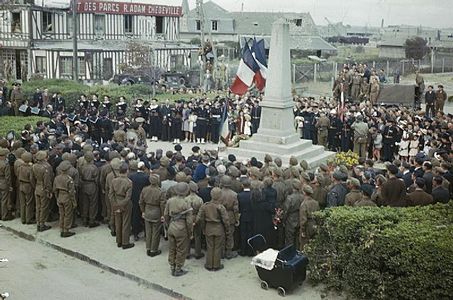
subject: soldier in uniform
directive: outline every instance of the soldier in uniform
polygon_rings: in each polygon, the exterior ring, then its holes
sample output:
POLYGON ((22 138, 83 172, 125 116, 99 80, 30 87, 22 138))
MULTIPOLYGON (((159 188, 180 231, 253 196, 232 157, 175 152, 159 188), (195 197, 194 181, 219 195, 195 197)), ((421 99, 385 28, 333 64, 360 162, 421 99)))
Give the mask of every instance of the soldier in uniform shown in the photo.
POLYGON ((320 112, 320 117, 317 121, 315 127, 317 128, 318 132, 318 144, 323 146, 327 149, 327 144, 328 132, 330 124, 330 120, 329 119, 325 114, 324 112, 320 112))
POLYGON ((170 266, 172 276, 180 276, 184 275, 188 272, 182 269, 185 261, 193 228, 193 221, 192 208, 185 198, 189 192, 189 185, 184 182, 179 182, 174 186, 174 190, 177 196, 172 197, 167 201, 164 212, 165 221, 168 225, 169 254, 168 259, 170 266))
POLYGON ((368 134, 369 130, 368 128, 368 124, 363 121, 363 117, 361 115, 356 118, 355 122, 351 125, 351 129, 354 130, 354 152, 358 154, 360 158, 361 157, 366 158, 367 154, 366 147, 367 149, 368 134))
POLYGON ((435 99, 436 97, 435 104, 435 111, 436 113, 440 111, 441 112, 443 112, 444 108, 445 101, 448 99, 446 92, 445 93, 443 85, 438 85, 438 89, 435 93, 435 99))
POLYGON ((35 206, 33 194, 35 184, 32 169, 33 164, 32 162, 33 158, 32 153, 26 152, 21 155, 23 162, 19 167, 18 175, 19 185, 20 212, 22 224, 33 224, 35 216, 35 206))
POLYGON ((158 176, 151 174, 149 178, 150 185, 144 188, 141 193, 140 196, 139 204, 145 224, 146 252, 148 256, 153 257, 162 253, 159 249, 161 224, 162 224, 164 220, 163 216, 166 202, 166 196, 164 191, 160 187, 160 181, 158 176))
POLYGON ((97 214, 98 208, 98 186, 99 170, 94 164, 94 156, 92 152, 87 152, 84 156, 86 163, 80 168, 81 188, 81 205, 82 203, 81 212, 82 219, 84 225, 92 228, 100 225, 95 220, 97 214))
POLYGON ((328 140, 329 150, 332 151, 337 151, 340 145, 341 128, 342 126, 341 120, 338 118, 336 110, 331 110, 330 112, 329 121, 328 136, 328 140))
POLYGON ((359 201, 363 198, 363 195, 361 189, 361 185, 359 180, 355 178, 348 179, 347 184, 347 185, 350 191, 345 197, 345 205, 348 206, 355 206, 355 203, 359 201))
POLYGON ((111 172, 107 174, 105 181, 106 208, 106 213, 108 220, 109 227, 111 232, 111 235, 114 236, 116 235, 115 221, 114 212, 111 206, 112 204, 110 196, 110 190, 112 189, 112 185, 113 179, 117 178, 119 175, 119 169, 121 165, 121 162, 119 157, 115 157, 110 161, 111 172))
MULTIPOLYGON (((186 199, 191 206, 193 210, 193 217, 197 216, 201 206, 203 205, 203 200, 197 194, 198 190, 198 186, 195 182, 191 181, 189 184, 190 192, 186 199)), ((195 223, 193 230, 195 257, 197 260, 205 256, 202 252, 202 228, 199 223, 195 223)), ((188 253, 190 257, 190 246, 188 253)))
POLYGON ((195 133, 197 143, 205 143, 206 136, 207 134, 207 130, 208 120, 210 112, 209 110, 209 106, 205 106, 201 103, 200 106, 197 110, 196 112, 197 116, 196 125, 196 135, 195 133))
POLYGON ((368 79, 365 77, 363 77, 362 80, 360 87, 360 100, 362 101, 366 101, 369 99, 370 93, 370 84, 368 83, 368 79))
POLYGON ((50 202, 52 195, 52 185, 54 177, 53 171, 51 165, 47 161, 47 152, 43 151, 38 151, 35 157, 36 162, 32 167, 34 178, 35 183, 36 182, 35 191, 36 209, 36 213, 37 229, 39 232, 46 231, 52 227, 47 225, 44 223, 47 221, 50 210, 50 202))
POLYGON ((385 127, 382 135, 383 137, 383 160, 386 161, 393 161, 395 144, 395 139, 398 133, 397 130, 394 125, 394 121, 390 119, 389 119, 385 127))
POLYGON ((11 170, 10 165, 6 158, 9 153, 8 149, 4 148, 0 148, 0 214, 1 220, 5 220, 4 221, 13 219, 11 212, 12 209, 11 205, 10 192, 12 191, 11 170))
POLYGON ((131 224, 132 206, 131 196, 132 192, 132 181, 127 177, 128 167, 126 163, 124 163, 119 167, 119 176, 113 179, 109 191, 109 199, 110 199, 115 218, 116 234, 117 247, 122 247, 123 250, 134 247, 134 243, 130 243, 131 224))
POLYGON ((216 145, 219 141, 220 127, 220 125, 222 114, 222 110, 219 105, 220 105, 219 102, 215 102, 214 106, 211 110, 210 122, 211 124, 211 142, 215 143, 216 145))
POLYGON ((299 241, 299 247, 300 251, 303 251, 304 247, 314 235, 315 231, 314 229, 315 223, 313 216, 313 212, 320 210, 318 202, 311 197, 313 193, 312 188, 308 185, 303 186, 303 200, 300 206, 299 213, 299 224, 300 228, 299 241))
POLYGON ((352 82, 351 97, 353 102, 359 100, 361 84, 362 79, 358 72, 356 71, 355 71, 353 76, 352 77, 352 82))
POLYGON ((299 229, 299 211, 303 198, 300 192, 301 186, 301 182, 295 178, 291 180, 292 189, 292 193, 287 197, 283 203, 282 210, 283 210, 282 217, 282 223, 284 224, 285 232, 285 245, 293 244, 297 247, 298 243, 299 229))
POLYGON ((259 104, 259 100, 255 100, 254 103, 254 105, 251 110, 252 124, 252 134, 255 134, 257 131, 259 127, 261 116, 261 111, 262 109, 260 105, 259 104))
POLYGON ((66 160, 62 162, 59 166, 59 170, 61 171, 61 174, 56 176, 53 185, 53 192, 55 195, 57 200, 57 204, 59 208, 59 223, 61 231, 60 236, 64 238, 69 237, 75 235, 75 233, 69 231, 72 226, 73 218, 73 213, 74 209, 77 204, 75 197, 75 187, 74 182, 72 178, 68 173, 72 166, 70 162, 66 160))
POLYGON ((222 190, 216 187, 211 190, 211 200, 203 205, 200 209, 195 222, 201 227, 206 237, 206 241, 207 247, 205 267, 207 270, 214 271, 222 269, 221 259, 224 239, 229 229, 229 221, 227 212, 221 201, 222 190))
POLYGON ((233 251, 234 243, 234 235, 235 227, 239 225, 239 206, 237 196, 235 192, 231 190, 232 180, 230 176, 224 175, 220 180, 220 186, 222 189, 222 193, 221 202, 226 209, 228 214, 229 226, 228 232, 226 236, 225 243, 225 258, 229 259, 233 258, 237 256, 237 252, 233 251))
POLYGON ((372 105, 376 105, 377 104, 377 100, 380 92, 380 87, 379 83, 377 79, 373 77, 372 80, 370 87, 370 101, 372 105))

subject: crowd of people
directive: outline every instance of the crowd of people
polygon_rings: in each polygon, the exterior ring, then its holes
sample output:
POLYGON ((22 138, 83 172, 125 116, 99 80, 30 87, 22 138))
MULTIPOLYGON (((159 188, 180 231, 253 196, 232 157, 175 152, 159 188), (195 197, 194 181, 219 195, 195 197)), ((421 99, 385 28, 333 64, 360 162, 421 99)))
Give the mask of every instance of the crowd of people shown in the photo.
POLYGON ((335 91, 333 99, 294 97, 295 130, 300 130, 301 136, 336 152, 352 150, 360 155, 358 165, 350 167, 330 161, 314 169, 308 169, 308 164, 293 157, 287 162, 267 154, 262 162, 254 157, 239 161, 233 154, 223 159, 216 150, 202 152, 198 146, 192 147, 192 154, 186 158, 182 153, 183 141, 218 143, 221 121, 228 108, 230 131, 237 135, 251 135, 257 131, 261 117, 260 96, 228 97, 211 99, 201 97, 175 103, 137 100, 133 105, 123 97, 114 105, 106 95, 100 101, 97 95, 81 95, 76 107, 67 107, 62 94, 50 96, 46 90, 37 91, 33 99, 22 99, 19 83, 9 93, 2 87, 1 106, 8 108, 8 114, 38 114, 49 117, 49 121, 26 125, 17 140, 13 132, 0 139, 0 216, 3 221, 20 218, 23 224, 35 224, 38 232, 50 230, 50 221, 58 219, 61 238, 71 237, 76 233, 70 229, 79 226, 96 227, 106 223, 119 248, 128 249, 135 246, 130 239, 146 239, 146 253, 150 258, 161 254, 160 245, 162 238, 168 239, 168 259, 172 275, 180 276, 186 273, 183 267, 186 258, 192 256, 199 260, 206 255, 205 269, 216 271, 222 269, 221 258, 231 259, 239 255, 248 256, 255 255, 246 240, 256 234, 262 234, 270 246, 279 249, 292 243, 300 250, 315 235, 314 211, 339 206, 389 206, 400 207, 449 202, 453 191, 453 157, 452 144, 453 116, 444 112, 441 103, 447 96, 440 85, 435 93, 430 86, 425 94, 427 107, 432 104, 435 109, 423 111, 409 107, 375 107, 371 94, 355 99, 354 80, 347 82, 348 75, 360 76, 361 81, 368 80, 357 68, 345 68, 340 75, 337 84, 345 98, 344 104, 335 91), (155 149, 150 141, 164 140, 176 143, 173 150, 155 149), (385 168, 376 168, 378 162, 385 162, 385 168))

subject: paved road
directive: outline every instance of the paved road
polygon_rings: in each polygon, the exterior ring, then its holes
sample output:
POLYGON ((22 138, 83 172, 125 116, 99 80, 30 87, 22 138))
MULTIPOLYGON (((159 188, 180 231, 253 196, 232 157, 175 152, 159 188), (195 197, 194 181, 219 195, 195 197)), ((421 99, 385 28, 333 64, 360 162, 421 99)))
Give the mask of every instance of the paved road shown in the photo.
POLYGON ((0 230, 0 258, 7 258, 9 262, 0 262, 0 293, 9 292, 10 296, 7 300, 50 299, 94 299, 99 300, 106 299, 171 299, 170 297, 155 290, 140 285, 128 279, 104 271, 77 259, 68 256, 35 242, 27 241, 3 230, 0 230))

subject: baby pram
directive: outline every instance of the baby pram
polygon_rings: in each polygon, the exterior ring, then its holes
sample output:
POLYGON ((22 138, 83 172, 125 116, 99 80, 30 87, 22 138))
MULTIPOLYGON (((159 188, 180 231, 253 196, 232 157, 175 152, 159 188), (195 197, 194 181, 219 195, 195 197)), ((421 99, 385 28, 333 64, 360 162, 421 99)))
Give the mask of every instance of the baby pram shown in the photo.
POLYGON ((278 294, 281 296, 285 296, 287 291, 291 290, 297 285, 301 285, 306 277, 306 268, 308 264, 308 258, 294 248, 293 244, 286 247, 279 251, 271 249, 267 249, 266 240, 262 235, 259 234, 252 237, 247 241, 250 247, 256 252, 261 252, 252 259, 252 264, 255 265, 258 275, 261 280, 261 287, 267 291, 268 287, 277 288, 278 294))

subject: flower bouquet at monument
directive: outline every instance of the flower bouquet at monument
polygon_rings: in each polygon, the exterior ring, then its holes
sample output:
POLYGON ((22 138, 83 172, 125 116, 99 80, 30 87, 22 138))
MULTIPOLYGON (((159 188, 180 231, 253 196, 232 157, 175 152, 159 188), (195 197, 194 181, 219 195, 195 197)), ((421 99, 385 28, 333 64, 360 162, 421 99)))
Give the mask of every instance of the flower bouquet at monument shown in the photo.
POLYGON ((340 152, 336 154, 332 161, 334 163, 339 166, 339 165, 343 165, 350 169, 355 166, 359 163, 359 155, 351 151, 347 151, 349 152, 340 152))
POLYGON ((277 230, 278 225, 281 223, 281 219, 283 212, 284 211, 280 208, 275 208, 275 214, 273 218, 274 229, 277 230))

